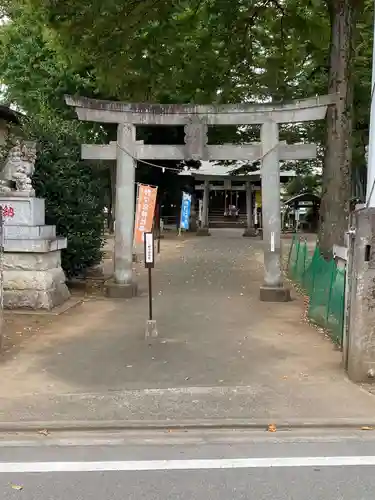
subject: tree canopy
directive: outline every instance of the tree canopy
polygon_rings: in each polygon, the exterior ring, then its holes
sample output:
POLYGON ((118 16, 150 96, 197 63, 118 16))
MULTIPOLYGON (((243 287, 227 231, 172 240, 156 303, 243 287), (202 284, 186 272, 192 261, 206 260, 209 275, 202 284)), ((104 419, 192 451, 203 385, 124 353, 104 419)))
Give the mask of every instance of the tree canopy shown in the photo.
MULTIPOLYGON (((315 142, 326 152, 325 159, 321 156, 318 164, 324 165, 323 190, 324 222, 335 225, 331 238, 339 238, 345 226, 345 211, 351 196, 364 195, 363 179, 365 175, 364 147, 367 143, 372 41, 372 3, 368 0, 234 0, 181 0, 175 3, 168 0, 80 0, 79 6, 72 0, 0 0, 2 11, 12 21, 2 25, 0 32, 0 68, 3 82, 7 85, 8 98, 30 113, 38 113, 42 108, 49 113, 62 113, 67 119, 74 118, 62 99, 65 93, 136 102, 187 102, 198 103, 263 102, 295 99, 344 90, 342 112, 335 122, 317 123, 282 127, 280 139, 315 142), (345 156, 348 145, 354 148, 345 156)), ((259 130, 249 127, 221 131, 220 140, 236 137, 238 141, 255 140, 259 130)), ((324 244, 327 248, 332 242, 323 233, 324 244)))

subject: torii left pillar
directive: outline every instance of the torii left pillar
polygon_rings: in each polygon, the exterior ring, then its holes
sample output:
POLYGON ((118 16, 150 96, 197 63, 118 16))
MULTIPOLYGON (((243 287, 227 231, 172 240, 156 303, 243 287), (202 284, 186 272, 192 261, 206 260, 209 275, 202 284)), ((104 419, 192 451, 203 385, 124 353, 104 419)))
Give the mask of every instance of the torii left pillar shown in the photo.
POLYGON ((253 213, 253 204, 252 187, 251 182, 247 181, 246 184, 246 206, 247 224, 246 228, 243 234, 244 237, 253 237, 257 235, 257 234, 256 230, 254 226, 253 213))
POLYGON ((131 298, 135 296, 137 292, 137 286, 134 278, 133 267, 133 240, 134 218, 135 196, 135 173, 136 163, 131 154, 136 140, 135 133, 135 127, 129 124, 119 123, 117 133, 116 162, 116 210, 115 233, 114 258, 114 278, 106 283, 107 295, 113 298, 131 298))
POLYGON ((261 130, 262 158, 261 182, 262 194, 262 210, 263 232, 264 258, 264 282, 260 289, 260 300, 268 302, 285 302, 291 300, 289 289, 284 287, 281 263, 281 215, 280 182, 279 152, 278 149, 279 139, 278 124, 272 121, 262 123, 261 130))
POLYGON ((209 227, 209 199, 210 187, 209 182, 210 181, 206 180, 204 182, 203 201, 202 220, 202 224, 200 228, 199 227, 196 234, 199 236, 210 236, 209 227))

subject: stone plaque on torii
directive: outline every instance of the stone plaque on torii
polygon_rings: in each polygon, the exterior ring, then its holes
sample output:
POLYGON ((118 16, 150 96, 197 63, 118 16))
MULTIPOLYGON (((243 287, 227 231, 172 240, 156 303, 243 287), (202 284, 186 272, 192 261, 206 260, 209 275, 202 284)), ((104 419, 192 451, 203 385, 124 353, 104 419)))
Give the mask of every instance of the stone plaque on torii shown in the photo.
MULTIPOLYGON (((283 287, 281 264, 281 225, 280 172, 279 161, 316 158, 316 146, 312 144, 287 145, 279 143, 279 123, 296 123, 324 119, 328 106, 335 103, 335 94, 285 103, 254 105, 247 104, 209 105, 185 105, 133 104, 66 96, 66 103, 75 108, 79 120, 118 124, 117 141, 104 145, 82 145, 82 158, 90 160, 116 160, 117 165, 116 184, 116 218, 114 264, 114 283, 107 289, 112 296, 132 297, 137 292, 132 269, 132 257, 134 210, 134 190, 136 161, 144 159, 153 160, 200 160, 207 161, 234 160, 261 161, 262 181, 262 198, 265 281, 260 290, 260 299, 267 301, 289 301, 289 291, 283 287), (261 143, 241 145, 228 144, 222 145, 208 145, 207 140, 208 125, 248 125, 261 124, 261 143), (185 145, 146 145, 136 139, 136 125, 183 125, 185 129, 185 145)), ((208 196, 206 192, 206 197, 205 222, 208 225, 208 196)))

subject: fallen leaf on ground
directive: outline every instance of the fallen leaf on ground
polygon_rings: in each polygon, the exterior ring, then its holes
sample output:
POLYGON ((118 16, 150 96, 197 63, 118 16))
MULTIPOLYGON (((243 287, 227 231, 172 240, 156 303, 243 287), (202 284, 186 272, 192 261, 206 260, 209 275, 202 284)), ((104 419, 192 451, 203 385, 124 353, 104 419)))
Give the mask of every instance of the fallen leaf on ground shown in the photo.
POLYGON ((277 429, 275 424, 269 424, 268 429, 269 432, 276 432, 277 429))
POLYGON ((367 431, 374 430, 374 427, 370 426, 365 426, 361 427, 361 430, 365 430, 367 431))
POLYGON ((19 491, 23 490, 23 486, 19 485, 12 484, 11 487, 13 489, 19 491))

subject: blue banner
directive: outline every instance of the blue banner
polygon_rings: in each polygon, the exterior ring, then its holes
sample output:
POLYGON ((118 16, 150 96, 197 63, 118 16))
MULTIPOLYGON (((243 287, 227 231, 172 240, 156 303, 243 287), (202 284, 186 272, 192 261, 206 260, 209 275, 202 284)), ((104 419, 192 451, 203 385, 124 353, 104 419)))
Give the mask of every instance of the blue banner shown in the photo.
POLYGON ((189 228, 190 217, 191 207, 191 195, 184 192, 182 198, 181 213, 180 228, 183 229, 188 230, 189 228))

